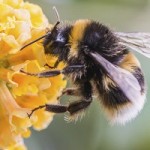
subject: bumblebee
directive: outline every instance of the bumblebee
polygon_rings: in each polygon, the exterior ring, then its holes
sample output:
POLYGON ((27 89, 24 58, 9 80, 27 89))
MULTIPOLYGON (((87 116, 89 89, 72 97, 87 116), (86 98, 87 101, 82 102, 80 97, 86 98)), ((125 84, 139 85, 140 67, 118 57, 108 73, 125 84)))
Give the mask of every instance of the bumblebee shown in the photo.
POLYGON ((39 109, 43 108, 47 111, 55 113, 62 113, 69 112, 70 116, 77 118, 83 110, 86 110, 90 105, 93 99, 93 95, 96 93, 98 94, 98 98, 105 113, 108 119, 113 123, 119 123, 123 124, 135 117, 140 112, 143 107, 145 99, 146 91, 144 76, 143 75, 140 64, 137 58, 131 53, 130 49, 135 50, 144 55, 150 58, 150 54, 147 48, 147 42, 146 38, 150 36, 150 34, 144 33, 133 33, 113 32, 106 26, 98 22, 91 20, 77 20, 74 24, 60 25, 59 21, 55 24, 51 31, 42 37, 26 45, 22 49, 38 40, 44 38, 43 44, 46 55, 52 55, 58 58, 56 62, 55 62, 54 66, 48 66, 51 68, 47 71, 38 73, 30 73, 22 70, 20 71, 28 75, 37 76, 41 78, 56 76, 60 74, 64 74, 64 75, 72 80, 74 88, 68 88, 63 91, 62 95, 66 94, 80 98, 72 102, 67 105, 56 105, 46 104, 33 109, 29 117, 31 116, 33 112, 39 109), (52 69, 57 67, 60 62, 63 62, 67 65, 61 70, 52 69))

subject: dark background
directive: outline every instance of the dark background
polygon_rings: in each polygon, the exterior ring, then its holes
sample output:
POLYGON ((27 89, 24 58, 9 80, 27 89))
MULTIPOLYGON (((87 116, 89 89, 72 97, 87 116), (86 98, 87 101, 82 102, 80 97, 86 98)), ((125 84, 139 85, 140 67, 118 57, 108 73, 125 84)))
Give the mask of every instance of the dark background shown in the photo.
MULTIPOLYGON (((55 115, 53 121, 48 128, 44 130, 39 132, 35 131, 32 132, 32 135, 29 139, 25 140, 29 150, 142 150, 150 150, 150 104, 149 100, 150 94, 150 90, 148 90, 147 99, 144 108, 137 118, 133 120, 124 126, 118 125, 111 126, 105 118, 101 110, 99 102, 95 100, 94 102, 87 112, 85 117, 82 120, 75 123, 68 123, 64 121, 64 115, 55 115)), ((80 0, 30 0, 28 1, 37 4, 41 6, 44 12, 49 19, 50 23, 55 23, 57 19, 52 9, 53 6, 56 6, 59 12, 61 20, 66 21, 72 21, 85 18, 90 19, 97 20, 109 26, 116 31, 141 31, 150 32, 150 1, 146 0, 80 0)), ((136 53, 135 55, 139 58, 147 81, 147 86, 150 86, 150 60, 136 53)), ((70 100, 67 97, 65 100, 66 101, 70 100)))

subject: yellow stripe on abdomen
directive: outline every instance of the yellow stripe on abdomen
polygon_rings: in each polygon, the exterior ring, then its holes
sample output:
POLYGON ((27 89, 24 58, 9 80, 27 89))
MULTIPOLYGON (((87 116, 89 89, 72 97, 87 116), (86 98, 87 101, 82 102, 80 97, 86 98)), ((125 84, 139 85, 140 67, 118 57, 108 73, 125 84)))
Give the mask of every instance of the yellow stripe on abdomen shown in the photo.
POLYGON ((130 52, 123 58, 122 62, 119 64, 120 67, 126 70, 127 70, 132 73, 132 72, 136 71, 134 69, 134 67, 139 67, 140 69, 140 64, 137 58, 130 52))

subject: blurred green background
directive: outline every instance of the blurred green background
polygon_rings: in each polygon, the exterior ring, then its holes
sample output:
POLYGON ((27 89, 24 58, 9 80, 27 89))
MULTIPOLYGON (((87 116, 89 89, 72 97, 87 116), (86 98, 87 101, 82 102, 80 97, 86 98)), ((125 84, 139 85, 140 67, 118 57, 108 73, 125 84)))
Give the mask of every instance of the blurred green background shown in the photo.
MULTIPOLYGON (((64 121, 64 115, 55 115, 53 121, 48 128, 44 130, 39 132, 35 131, 32 132, 32 136, 28 139, 25 140, 29 150, 150 150, 150 102, 148 101, 150 96, 150 90, 148 90, 147 99, 146 103, 142 111, 137 118, 133 120, 124 126, 118 125, 111 126, 105 118, 101 110, 99 102, 95 100, 92 105, 87 112, 85 117, 82 120, 75 123, 68 123, 64 121)), ((97 20, 109 26, 116 31, 141 31, 150 32, 150 1, 146 0, 30 0, 28 1, 40 5, 51 23, 55 23, 56 19, 55 15, 52 9, 53 6, 56 6, 60 14, 61 20, 65 21, 67 20, 72 21, 85 18, 97 20)), ((139 59, 141 63, 147 82, 148 87, 150 84, 150 60, 136 53, 136 55, 139 59)), ((68 99, 66 97, 66 102, 68 99)))

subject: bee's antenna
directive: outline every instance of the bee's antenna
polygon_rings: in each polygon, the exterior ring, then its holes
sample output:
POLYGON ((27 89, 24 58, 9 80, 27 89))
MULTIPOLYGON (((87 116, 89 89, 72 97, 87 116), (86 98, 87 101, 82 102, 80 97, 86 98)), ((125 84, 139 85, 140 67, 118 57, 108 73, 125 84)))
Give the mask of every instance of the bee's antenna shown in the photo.
POLYGON ((57 19, 57 21, 55 25, 54 26, 53 30, 54 32, 57 28, 57 27, 60 23, 60 17, 58 12, 55 6, 53 6, 53 11, 54 9, 57 19))
POLYGON ((20 50, 20 51, 29 46, 30 45, 31 45, 36 42, 46 37, 47 35, 46 33, 45 35, 40 37, 37 39, 36 39, 29 43, 23 46, 20 50))
POLYGON ((53 8, 53 9, 55 13, 57 18, 57 22, 60 22, 60 17, 58 11, 54 5, 53 8))

